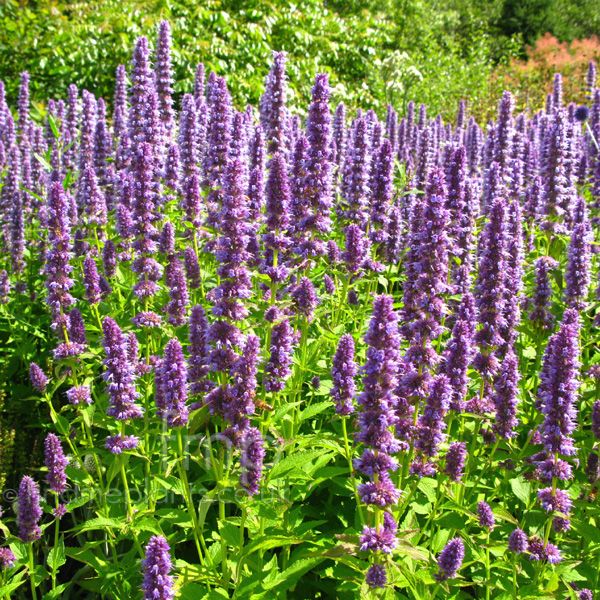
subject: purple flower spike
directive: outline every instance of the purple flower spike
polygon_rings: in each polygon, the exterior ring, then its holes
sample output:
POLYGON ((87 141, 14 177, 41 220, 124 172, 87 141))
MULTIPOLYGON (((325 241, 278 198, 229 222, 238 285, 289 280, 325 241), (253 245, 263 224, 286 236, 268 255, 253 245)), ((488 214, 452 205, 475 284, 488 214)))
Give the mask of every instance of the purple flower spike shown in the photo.
POLYGON ((441 582, 454 578, 462 565, 465 555, 465 551, 464 544, 461 538, 455 538, 450 540, 442 551, 438 559, 439 573, 436 577, 437 580, 441 582))
POLYGON ((104 337, 103 344, 106 356, 103 362, 106 369, 102 376, 108 384, 107 389, 110 405, 107 411, 108 415, 119 420, 124 420, 138 418, 143 415, 143 409, 134 403, 140 396, 136 389, 134 367, 129 361, 127 340, 115 321, 110 317, 105 317, 102 323, 104 337))
POLYGON ((197 256, 194 250, 191 246, 187 246, 184 251, 184 263, 187 282, 190 289, 197 289, 201 286, 200 268, 197 256))
POLYGON ((99 276, 95 261, 91 256, 85 257, 83 262, 84 284, 86 292, 86 298, 89 304, 93 305, 100 303, 101 289, 100 291, 99 276))
POLYGON ((70 276, 72 268, 69 262, 72 255, 70 251, 71 247, 71 236, 68 201, 61 183, 56 182, 51 184, 48 196, 47 213, 48 213, 47 226, 50 249, 47 255, 45 268, 46 286, 48 291, 47 302, 51 310, 55 328, 62 327, 61 316, 61 310, 65 310, 76 302, 69 292, 74 283, 70 276))
POLYGON ((260 431, 256 428, 252 427, 245 430, 241 440, 241 461, 242 473, 240 479, 240 483, 250 496, 258 493, 260 489, 260 482, 262 478, 263 463, 265 455, 264 442, 260 431))
POLYGON ((450 407, 450 400, 452 396, 452 389, 448 378, 444 375, 438 375, 431 385, 430 392, 423 414, 419 417, 418 426, 418 437, 415 443, 415 447, 425 456, 430 457, 437 455, 439 445, 445 438, 443 432, 446 427, 444 417, 450 407))
POLYGON ((187 314, 187 308, 189 301, 186 279, 181 261, 174 256, 169 263, 166 272, 166 277, 169 288, 169 293, 170 301, 165 309, 168 314, 167 321, 175 326, 181 326, 186 322, 187 314))
POLYGON ((292 350, 294 339, 293 332, 289 321, 287 319, 273 326, 271 340, 270 357, 265 367, 265 376, 264 383, 266 391, 271 392, 278 392, 283 390, 285 386, 285 382, 291 374, 290 365, 292 361, 292 350))
POLYGON ((568 456, 574 455, 576 451, 571 437, 576 427, 576 404, 578 397, 580 357, 579 340, 579 315, 575 309, 568 309, 564 314, 560 330, 551 337, 546 348, 538 392, 545 420, 541 427, 541 438, 547 452, 552 454, 557 453, 568 456))
POLYGON ((214 383, 206 379, 210 371, 208 363, 208 358, 210 351, 210 346, 208 342, 208 323, 205 312, 203 307, 199 305, 192 306, 189 322, 189 350, 190 356, 188 360, 188 380, 190 384, 190 393, 194 395, 209 391, 214 387, 214 383))
POLYGON ((58 494, 62 493, 66 488, 66 483, 67 479, 65 471, 68 461, 64 454, 60 441, 56 435, 51 433, 47 435, 45 442, 45 465, 48 470, 47 481, 51 490, 58 494))
POLYGON ((390 207, 394 192, 393 179, 394 170, 393 151, 391 142, 386 138, 383 142, 376 155, 374 161, 374 165, 370 185, 372 194, 370 219, 371 223, 370 236, 371 241, 375 244, 383 244, 387 242, 390 217, 389 218, 390 207))
POLYGON ((299 314, 306 318, 309 322, 312 321, 314 315, 314 311, 318 303, 318 299, 312 282, 308 277, 303 277, 293 291, 291 295, 297 307, 299 314))
POLYGON ((273 64, 266 80, 266 89, 261 101, 261 125, 265 133, 268 152, 273 155, 278 152, 287 154, 290 135, 290 117, 286 107, 287 93, 286 52, 273 52, 273 64))
POLYGON ((528 545, 528 540, 527 536, 524 531, 518 528, 511 533, 509 538, 508 547, 509 551, 513 552, 518 554, 526 552, 528 545))
POLYGON ((452 389, 452 399, 450 408, 460 413, 464 408, 469 378, 468 375, 468 367, 471 361, 473 353, 472 346, 472 324, 465 320, 458 319, 455 324, 452 332, 452 336, 448 342, 446 348, 444 355, 444 361, 441 366, 441 370, 449 379, 452 389))
POLYGON ((180 427, 186 425, 188 421, 188 409, 186 405, 188 394, 188 373, 181 345, 177 339, 173 338, 167 343, 160 366, 157 370, 157 388, 157 404, 159 415, 167 420, 167 424, 171 427, 180 427))
POLYGON ((328 274, 324 274, 324 283, 325 293, 332 295, 334 294, 336 290, 336 286, 334 281, 328 274))
POLYGON ((41 394, 45 393, 48 382, 48 378, 40 367, 36 363, 32 362, 29 369, 30 379, 31 383, 35 390, 41 394))
POLYGON ((76 406, 82 404, 82 403, 90 405, 92 402, 90 387, 86 385, 72 386, 66 393, 67 398, 70 403, 76 406))
POLYGON ((174 597, 173 584, 173 578, 170 574, 172 570, 172 563, 169 544, 164 536, 153 536, 149 541, 145 550, 145 557, 142 561, 142 566, 144 574, 142 588, 144 596, 144 600, 172 600, 174 597))
POLYGON ((445 464, 444 473, 448 476, 451 481, 456 482, 461 480, 464 472, 465 461, 467 452, 465 443, 461 442, 453 442, 448 449, 445 459, 445 464))
POLYGON ((26 543, 34 542, 41 537, 41 531, 38 524, 42 516, 42 510, 40 504, 40 496, 38 484, 29 476, 24 476, 21 481, 18 493, 18 507, 17 524, 19 528, 19 536, 21 540, 26 543))
MULTIPOLYGON (((568 251, 568 263, 565 278, 566 283, 565 292, 565 298, 570 307, 581 309, 585 307, 585 300, 588 293, 590 281, 590 241, 593 237, 590 225, 585 216, 583 221, 575 224, 571 232, 571 236, 568 251)), ((584 198, 580 202, 585 203, 584 198)))
POLYGON ((489 379, 497 372, 498 366, 497 361, 490 361, 491 352, 505 343, 500 333, 505 323, 504 315, 505 301, 506 226, 506 206, 503 198, 498 198, 490 208, 489 219, 482 234, 482 251, 478 276, 475 288, 477 293, 477 307, 479 311, 479 320, 482 325, 481 329, 476 333, 475 340, 480 349, 480 353, 475 358, 474 365, 480 372, 484 378, 489 379))
POLYGON ((490 529, 493 528, 495 521, 493 513, 491 507, 485 501, 480 501, 477 508, 478 522, 481 527, 490 529))
POLYGON ((116 246, 112 240, 107 240, 104 245, 102 250, 102 254, 103 266, 104 272, 107 278, 111 278, 116 275, 117 259, 116 246))
POLYGON ((348 333, 341 337, 335 354, 333 359, 331 372, 333 383, 331 394, 336 403, 336 412, 343 416, 350 415, 354 410, 352 403, 355 393, 356 388, 355 383, 355 377, 357 373, 357 366, 354 359, 355 346, 353 337, 348 333))
POLYGON ((159 23, 155 59, 156 83, 160 116, 167 139, 172 137, 175 125, 172 105, 173 101, 172 97, 173 91, 173 69, 171 63, 171 32, 169 22, 165 20, 159 23))
POLYGON ((106 439, 105 448, 111 453, 116 455, 121 454, 125 451, 130 451, 135 449, 139 446, 140 440, 138 437, 132 435, 128 436, 114 435, 116 436, 110 436, 106 439))
MULTIPOLYGON (((306 174, 303 182, 305 207, 307 212, 298 225, 299 230, 306 234, 319 237, 329 233, 331 226, 331 219, 330 215, 332 202, 333 172, 333 163, 331 155, 331 142, 332 138, 331 123, 331 114, 328 104, 330 96, 330 88, 327 74, 317 74, 312 91, 312 100, 308 113, 306 132, 308 143, 307 159, 305 164, 306 174)), ((305 238, 298 247, 298 253, 303 257, 307 257, 325 253, 322 240, 305 238)))
POLYGON ((16 558, 14 554, 10 548, 6 547, 4 548, 0 548, 0 563, 3 569, 16 567, 16 558))
POLYGON ((373 589, 382 588, 386 587, 387 581, 387 572, 384 566, 376 563, 372 564, 367 572, 366 579, 367 584, 373 589))
POLYGON ((349 273, 354 274, 358 272, 366 261, 369 249, 369 243, 360 227, 352 222, 345 230, 345 249, 341 257, 344 262, 349 273))
POLYGON ((510 439, 516 436, 515 428, 519 424, 516 417, 519 400, 518 397, 519 393, 518 384, 520 378, 518 364, 518 358, 511 348, 506 355, 502 363, 500 374, 494 382, 494 393, 492 398, 496 411, 495 421, 492 427, 493 431, 501 437, 505 439, 510 439))
POLYGON ((237 159, 229 162, 226 170, 225 183, 219 222, 218 226, 222 235, 218 240, 217 249, 215 255, 219 264, 217 272, 221 279, 221 284, 212 293, 212 298, 216 301, 212 311, 218 318, 239 321, 245 318, 248 311, 242 300, 248 299, 251 295, 251 279, 247 264, 250 254, 247 250, 247 241, 248 225, 246 221, 247 215, 247 202, 242 177, 244 167, 242 159, 237 159))

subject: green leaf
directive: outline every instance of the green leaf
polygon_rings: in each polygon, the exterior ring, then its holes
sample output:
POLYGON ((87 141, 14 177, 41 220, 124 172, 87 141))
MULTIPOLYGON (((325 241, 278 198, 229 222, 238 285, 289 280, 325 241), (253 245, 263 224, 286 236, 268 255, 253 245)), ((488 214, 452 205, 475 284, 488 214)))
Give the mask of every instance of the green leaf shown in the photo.
POLYGON ((58 140, 60 136, 60 133, 56 123, 56 121, 53 115, 49 113, 48 117, 48 121, 52 132, 55 139, 58 140))
POLYGON ((9 597, 10 597, 10 594, 24 583, 24 581, 13 581, 4 586, 0 587, 0 596, 9 597))
POLYGON ((285 584, 286 588, 287 589, 291 588, 296 581, 305 573, 312 569, 316 565, 321 563, 326 558, 322 557, 317 558, 301 559, 296 561, 284 571, 276 575, 274 578, 263 584, 263 588, 266 590, 271 590, 285 584))
POLYGON ((66 561, 64 540, 64 536, 61 535, 57 546, 52 547, 52 548, 48 555, 47 560, 49 566, 51 570, 58 570, 66 561))
POLYGON ((255 540, 246 545, 241 556, 248 556, 257 551, 258 550, 266 550, 272 548, 284 547, 287 546, 302 543, 304 540, 295 537, 275 536, 269 536, 271 537, 255 540))
POLYGON ((303 421, 309 419, 322 412, 326 410, 328 407, 333 406, 333 403, 329 401, 325 401, 310 405, 300 413, 300 421, 303 421))
POLYGON ((299 469, 305 471, 310 466, 310 462, 316 458, 320 457, 329 452, 329 450, 320 448, 313 450, 298 452, 284 458, 276 464, 274 466, 269 473, 269 480, 274 480, 282 477, 295 469, 299 469))
POLYGON ((522 478, 518 477, 510 480, 510 484, 514 494, 526 505, 528 505, 530 497, 531 491, 531 485, 529 482, 525 482, 522 478))
POLYGON ((114 518, 95 518, 84 522, 81 524, 69 530, 69 532, 80 532, 98 530, 103 530, 106 528, 115 528, 121 530, 123 526, 123 524, 121 520, 114 518))
POLYGON ((65 583, 58 585, 55 589, 48 592, 42 597, 42 600, 56 600, 60 598, 63 592, 69 585, 69 583, 65 583))

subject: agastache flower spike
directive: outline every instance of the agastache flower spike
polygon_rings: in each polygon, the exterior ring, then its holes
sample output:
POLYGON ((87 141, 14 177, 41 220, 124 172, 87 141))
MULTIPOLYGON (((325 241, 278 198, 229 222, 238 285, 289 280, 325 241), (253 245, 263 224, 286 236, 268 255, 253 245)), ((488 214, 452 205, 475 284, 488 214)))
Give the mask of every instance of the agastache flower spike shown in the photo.
POLYGON ((135 387, 135 375, 133 365, 129 362, 127 339, 115 321, 110 317, 105 317, 102 323, 104 336, 103 343, 106 356, 103 362, 106 369, 102 376, 107 383, 107 389, 110 405, 107 411, 108 415, 119 420, 124 420, 137 418, 143 416, 143 411, 135 402, 140 396, 135 387))
POLYGON ((66 488, 66 483, 67 479, 65 471, 68 461, 64 454, 60 441, 56 435, 51 433, 47 435, 45 442, 45 465, 48 470, 47 479, 50 489, 54 492, 58 494, 62 493, 66 488))
POLYGON ((184 253, 184 260, 185 270, 188 287, 191 289, 197 289, 201 286, 200 268, 197 256, 194 250, 191 246, 186 246, 184 253))
POLYGON ((21 481, 18 493, 18 505, 17 524, 19 528, 19 538, 25 543, 30 543, 35 541, 41 537, 41 531, 38 524, 42 516, 42 510, 40 504, 40 496, 38 484, 29 476, 24 476, 21 481))
POLYGON ((153 536, 149 541, 146 547, 145 557, 142 561, 142 566, 144 574, 142 588, 144 596, 144 600, 172 600, 175 596, 173 589, 173 578, 170 574, 172 569, 172 562, 170 554, 170 547, 165 537, 161 536, 153 536))
POLYGON ((365 229, 367 218, 367 208, 370 199, 369 176, 371 169, 371 151, 368 124, 365 118, 361 118, 356 121, 353 132, 352 146, 348 146, 341 189, 342 189, 343 204, 338 209, 338 213, 343 222, 354 223, 365 229))
POLYGON ((312 321, 314 317, 314 311, 319 301, 318 300, 312 281, 307 277, 303 277, 291 293, 291 296, 295 303, 299 314, 306 318, 308 322, 312 321))
POLYGON ((341 337, 335 354, 333 358, 331 372, 333 383, 331 394, 336 403, 336 412, 344 417, 350 414, 354 411, 352 403, 355 393, 356 388, 355 383, 355 377, 357 373, 357 366, 354 359, 355 346, 353 337, 349 334, 346 334, 341 337))
POLYGON ((504 439, 514 438, 516 436, 515 427, 519 424, 516 417, 519 400, 518 398, 519 392, 518 384, 520 377, 519 372, 518 359, 511 347, 503 359, 500 372, 493 385, 494 389, 492 400, 496 410, 495 420, 492 428, 494 432, 504 439))
POLYGON ((452 400, 450 404, 451 409, 461 413, 464 408, 465 400, 469 380, 468 375, 468 368, 472 358, 473 352, 472 327, 467 320, 458 319, 455 324, 452 332, 452 336, 446 346, 440 370, 448 377, 452 390, 452 400))
POLYGON ((86 292, 86 298, 89 304, 93 305, 99 303, 101 294, 99 282, 99 276, 95 261, 90 255, 84 258, 83 264, 84 284, 86 292))
POLYGON ((172 138, 175 126, 172 95, 173 93, 173 71, 171 63, 171 33, 169 21, 164 20, 159 23, 155 57, 156 85, 160 116, 164 130, 168 139, 172 138))
POLYGON ((297 250, 301 257, 305 257, 324 254, 324 244, 318 237, 329 233, 331 226, 331 219, 330 214, 332 201, 333 171, 333 164, 331 160, 331 116, 328 104, 330 96, 330 88, 327 74, 317 74, 312 91, 312 101, 308 112, 306 132, 309 146, 305 165, 306 171, 306 176, 304 180, 304 190, 307 213, 298 224, 298 228, 308 236, 314 236, 318 239, 304 239, 297 250))
POLYGON ((257 384, 256 376, 260 350, 260 337, 253 335, 248 335, 240 356, 230 371, 232 382, 227 391, 227 399, 223 406, 223 413, 226 419, 236 428, 243 430, 249 427, 248 417, 255 412, 255 400, 257 384))
POLYGON ((480 526, 489 529, 493 528, 495 521, 493 513, 490 505, 483 501, 480 501, 477 508, 478 520, 480 526))
POLYGON ((415 448, 426 457, 432 457, 437 455, 439 444, 447 437, 442 433, 446 428, 446 424, 444 420, 445 415, 450 407, 450 401, 452 394, 452 389, 448 378, 444 375, 438 375, 431 384, 430 391, 423 414, 419 417, 417 437, 415 444, 415 448))
POLYGON ((41 394, 45 393, 48 382, 48 378, 40 367, 36 363, 32 362, 29 369, 30 379, 31 383, 35 390, 41 394))
POLYGON ((209 210, 213 211, 215 219, 219 207, 218 202, 219 194, 218 190, 222 185, 227 162, 231 137, 232 114, 231 99, 224 77, 217 77, 211 89, 209 98, 210 116, 206 153, 204 157, 203 171, 206 178, 206 184, 211 190, 209 197, 209 210))
POLYGON ((482 325, 481 329, 476 332, 475 340, 480 349, 480 353, 476 356, 474 364, 484 378, 489 379, 497 372, 498 362, 492 354, 494 350, 502 345, 504 341, 500 334, 501 330, 505 323, 503 315, 505 303, 505 291, 504 293, 506 250, 506 207, 503 198, 498 198, 490 208, 489 219, 482 234, 482 248, 478 276, 475 286, 479 313, 479 320, 482 325))
POLYGON ((524 531, 518 528, 511 532, 509 539, 508 546, 509 551, 513 552, 518 554, 526 552, 528 544, 527 536, 524 531))
MULTIPOLYGON (((591 230, 590 224, 585 214, 585 206, 584 208, 581 222, 576 222, 572 230, 568 250, 568 263, 565 278, 566 283, 565 292, 565 298, 570 307, 581 309, 585 308, 585 301, 588 291, 590 280, 590 242, 593 237, 591 230)), ((579 203, 585 203, 584 199, 580 198, 579 203)))
POLYGON ((464 472, 465 461, 467 452, 466 443, 460 442, 453 442, 450 446, 446 454, 444 472, 452 482, 456 482, 461 480, 464 472))
POLYGON ((273 52, 273 64, 267 79, 267 87, 262 102, 261 124, 264 130, 267 144, 267 149, 270 154, 280 153, 287 160, 288 147, 290 132, 289 114, 286 106, 287 94, 286 52, 273 52))
POLYGON ((385 138, 374 159, 374 167, 372 170, 370 185, 372 197, 371 202, 370 226, 369 237, 374 244, 383 244, 389 239, 388 230, 390 218, 388 215, 394 191, 393 181, 394 165, 392 143, 385 138))
POLYGON ((162 405, 158 407, 160 416, 166 419, 169 427, 180 427, 186 425, 188 421, 188 408, 186 404, 188 396, 188 373, 180 342, 175 337, 166 344, 163 358, 157 370, 157 382, 160 388, 157 392, 157 406, 159 397, 162 405))
POLYGON ((183 267, 180 260, 173 256, 168 265, 166 271, 166 278, 169 289, 169 293, 170 301, 166 307, 166 311, 168 314, 167 321, 175 326, 181 326, 185 323, 187 308, 189 301, 189 296, 183 267))
POLYGON ((578 379, 580 363, 579 334, 579 315, 575 309, 568 309, 564 315, 560 330, 552 336, 546 348, 544 359, 544 368, 540 376, 540 384, 538 388, 538 396, 542 404, 542 411, 545 417, 540 429, 542 442, 547 452, 570 456, 576 453, 572 437, 576 427, 576 403, 578 396, 578 379))
MULTIPOLYGON (((375 297, 370 325, 364 339, 368 346, 363 381, 363 391, 356 401, 361 408, 359 423, 360 430, 356 438, 366 446, 361 461, 366 465, 365 456, 373 450, 380 455, 394 454, 400 450, 401 445, 390 429, 397 421, 393 410, 396 402, 393 392, 397 384, 397 379, 400 339, 398 328, 398 315, 393 309, 393 300, 391 296, 382 295, 375 297)), ((397 502, 401 493, 393 484, 387 473, 383 470, 375 480, 358 486, 358 493, 363 502, 383 507, 397 502)), ((357 468, 361 468, 361 463, 357 463, 357 468)))
POLYGON ((221 284, 211 293, 216 302, 212 313, 220 318, 235 321, 239 321, 245 318, 248 311, 242 301, 251 297, 251 280, 247 265, 250 255, 246 248, 248 239, 247 208, 245 192, 241 178, 243 170, 243 163, 242 159, 231 160, 227 167, 219 224, 221 235, 218 241, 215 255, 219 265, 217 272, 221 279, 221 284))
POLYGON ((287 319, 273 326, 271 338, 270 357, 265 367, 265 372, 264 385, 267 392, 278 392, 283 390, 285 386, 285 381, 289 378, 292 373, 290 367, 292 360, 292 352, 294 340, 294 335, 289 320, 287 319))
POLYGON ((549 272, 559 267, 558 262, 554 259, 550 257, 540 257, 535 262, 535 286, 532 304, 533 307, 529 315, 529 319, 543 328, 547 330, 552 328, 555 320, 554 316, 549 310, 552 293, 551 281, 549 277, 549 272))
POLYGON ((72 268, 69 262, 71 255, 70 251, 71 245, 70 224, 67 199, 62 185, 56 181, 50 185, 47 208, 48 215, 47 226, 50 249, 47 255, 45 268, 46 286, 48 291, 47 302, 51 310, 55 328, 60 327, 62 322, 61 313, 76 302, 69 292, 74 283, 70 276, 72 268))
POLYGON ((208 323, 203 306, 198 305, 192 306, 189 322, 189 352, 190 356, 188 360, 188 380, 190 384, 190 393, 193 395, 204 393, 209 391, 214 387, 214 383, 206 379, 210 371, 208 363, 208 358, 210 351, 210 346, 208 342, 208 323))
POLYGON ((276 281, 281 278, 277 276, 274 264, 274 252, 283 253, 289 246, 290 242, 287 233, 290 223, 289 209, 290 205, 290 195, 287 164, 283 155, 277 152, 272 158, 270 162, 271 167, 266 188, 266 219, 267 233, 263 235, 263 241, 267 250, 267 255, 265 256, 266 270, 272 280, 276 281))
POLYGON ((438 559, 439 573, 436 577, 438 581, 442 582, 455 577, 463 562, 465 554, 464 544, 461 538, 454 538, 448 542, 442 551, 438 559))
POLYGON ((241 440, 241 462, 242 472, 240 478, 240 483, 250 496, 258 493, 260 489, 260 482, 262 478, 263 463, 266 452, 265 452, 263 439, 261 433, 257 428, 252 427, 245 430, 241 440))

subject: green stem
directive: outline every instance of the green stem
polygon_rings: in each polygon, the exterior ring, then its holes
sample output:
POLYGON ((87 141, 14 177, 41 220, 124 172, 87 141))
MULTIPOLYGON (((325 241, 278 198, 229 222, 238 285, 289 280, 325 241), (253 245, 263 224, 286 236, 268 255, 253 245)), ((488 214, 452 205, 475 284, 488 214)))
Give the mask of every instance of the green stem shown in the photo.
MULTIPOLYGON (((128 486, 127 477, 125 469, 124 455, 119 456, 120 464, 120 470, 126 499, 127 509, 129 520, 133 522, 133 517, 134 513, 128 486)), ((144 558, 144 552, 142 547, 135 532, 133 532, 134 543, 137 549, 139 554, 142 559, 144 558)), ((123 430, 124 428, 124 422, 123 424, 123 430)))
POLYGON ((34 564, 33 547, 33 543, 28 543, 29 563, 29 576, 31 588, 32 598, 33 600, 37 600, 36 589, 34 574, 34 564))
POLYGON ((199 531, 198 520, 189 485, 186 471, 183 464, 185 458, 183 444, 181 429, 177 427, 177 437, 179 457, 178 465, 178 469, 183 488, 185 500, 187 505, 188 512, 192 521, 194 539, 199 559, 201 565, 204 565, 204 562, 199 535, 203 535, 199 531))
POLYGON ((486 581, 485 586, 486 600, 490 600, 490 588, 491 584, 490 577, 490 551, 489 547, 490 541, 490 535, 489 530, 487 535, 486 558, 486 581))
POLYGON ((351 456, 348 436, 347 429, 347 417, 342 417, 342 424, 347 463, 348 462, 354 493, 361 522, 366 525, 365 517, 357 490, 357 484, 351 456))
MULTIPOLYGON (((59 541, 59 523, 60 519, 56 515, 55 522, 54 547, 50 552, 57 552, 58 545, 59 541)), ((55 590, 56 586, 56 575, 57 571, 56 564, 56 557, 54 557, 52 568, 52 590, 55 590)), ((57 493, 55 497, 56 501, 56 507, 58 510, 59 504, 59 498, 57 493)))

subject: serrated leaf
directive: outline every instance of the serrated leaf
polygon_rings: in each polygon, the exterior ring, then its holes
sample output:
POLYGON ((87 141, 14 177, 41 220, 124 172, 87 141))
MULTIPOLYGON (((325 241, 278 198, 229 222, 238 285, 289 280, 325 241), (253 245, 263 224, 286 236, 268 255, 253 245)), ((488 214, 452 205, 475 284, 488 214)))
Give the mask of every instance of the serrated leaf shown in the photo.
POLYGON ((48 555, 47 560, 50 569, 54 570, 58 570, 66 561, 64 541, 64 537, 65 536, 61 535, 58 542, 58 546, 53 546, 48 555))
POLYGON ((324 411, 329 407, 333 405, 333 403, 329 401, 325 401, 310 405, 300 413, 300 422, 311 418, 324 411))
POLYGON ((42 597, 42 600, 56 600, 60 598, 62 593, 69 585, 69 583, 65 583, 58 585, 55 589, 48 592, 42 597))
POLYGON ((298 544, 302 543, 304 540, 295 537, 275 536, 270 536, 272 537, 255 540, 244 547, 242 556, 248 556, 258 550, 264 550, 298 544))
POLYGON ((266 590, 271 590, 285 583, 287 590, 305 573, 324 560, 325 560, 323 556, 318 558, 300 559, 295 561, 292 565, 282 572, 278 574, 271 580, 263 584, 263 588, 266 590))
POLYGON ((13 581, 4 586, 0 587, 0 596, 9 597, 10 599, 10 594, 24 583, 24 581, 13 581))
POLYGON ((528 505, 530 497, 531 491, 531 485, 529 482, 525 482, 522 478, 515 478, 510 480, 510 484, 514 494, 520 500, 526 505, 528 505))
POLYGON ((103 530, 106 528, 111 528, 122 529, 123 525, 122 521, 118 519, 114 518, 95 518, 84 522, 80 525, 79 525, 67 531, 72 532, 80 532, 94 530, 103 530))
POLYGON ((316 458, 320 457, 329 452, 327 449, 321 449, 298 452, 284 458, 274 465, 274 466, 269 473, 269 480, 274 480, 282 477, 291 471, 298 468, 302 470, 306 471, 308 466, 310 466, 310 462, 316 458))

